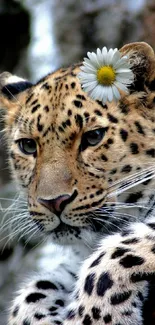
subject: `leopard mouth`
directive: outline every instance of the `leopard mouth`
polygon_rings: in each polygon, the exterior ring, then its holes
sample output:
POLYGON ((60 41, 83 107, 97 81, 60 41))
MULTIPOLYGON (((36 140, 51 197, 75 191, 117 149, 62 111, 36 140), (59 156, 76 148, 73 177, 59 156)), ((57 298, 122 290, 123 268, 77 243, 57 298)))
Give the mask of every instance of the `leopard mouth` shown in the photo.
POLYGON ((87 223, 89 224, 82 226, 78 226, 80 225, 75 226, 67 224, 62 221, 60 223, 57 227, 51 230, 46 231, 45 227, 42 224, 41 226, 38 222, 37 224, 41 232, 44 232, 47 236, 53 234, 57 236, 64 236, 64 234, 76 235, 74 236, 78 237, 79 233, 80 234, 82 230, 86 230, 90 232, 96 233, 100 233, 102 231, 103 227, 102 227, 100 222, 94 220, 93 223, 87 223))
POLYGON ((51 240, 53 241, 59 244, 59 243, 68 244, 68 243, 70 244, 75 242, 75 240, 81 241, 81 234, 82 228, 74 226, 69 225, 64 223, 65 222, 61 222, 54 230, 46 232, 46 236, 50 236, 48 237, 53 239, 51 240))
MULTIPOLYGON (((58 234, 60 235, 66 233, 66 234, 68 233, 72 234, 76 233, 76 234, 81 232, 81 230, 88 230, 88 231, 96 233, 101 232, 105 225, 104 221, 104 219, 102 225, 100 221, 94 219, 90 221, 92 222, 87 221, 87 224, 82 225, 76 224, 78 225, 73 225, 66 223, 60 219, 58 220, 60 221, 59 225, 54 228, 55 229, 47 230, 46 227, 43 222, 40 222, 40 220, 33 219, 33 221, 36 225, 41 233, 43 233, 47 235, 53 234, 58 235, 58 234)), ((89 214, 88 215, 89 217, 89 214)))
POLYGON ((84 227, 74 226, 67 224, 60 220, 60 224, 55 228, 51 230, 46 230, 45 226, 38 220, 33 219, 33 220, 40 231, 41 232, 46 233, 44 234, 49 235, 54 233, 55 234, 59 234, 63 233, 64 234, 65 232, 76 233, 81 232, 78 230, 82 228, 84 229, 88 228, 86 226, 84 227))
POLYGON ((82 224, 84 225, 78 223, 77 225, 75 221, 74 220, 74 225, 67 222, 61 219, 61 214, 59 217, 59 225, 52 229, 47 229, 43 219, 41 220, 37 220, 33 218, 33 220, 41 232, 45 233, 47 235, 53 234, 58 235, 70 233, 71 234, 76 233, 76 234, 81 232, 81 230, 87 230, 90 232, 99 233, 104 232, 102 233, 106 233, 106 230, 108 230, 108 224, 109 218, 110 220, 110 228, 113 224, 114 229, 115 227, 115 223, 116 221, 110 219, 108 215, 115 211, 113 206, 112 205, 110 209, 108 206, 108 214, 106 212, 106 205, 105 205, 100 208, 96 210, 97 212, 96 217, 94 217, 95 213, 95 211, 91 212, 85 213, 86 219, 86 223, 82 224), (99 214, 100 212, 100 218, 98 218, 99 214))
POLYGON ((71 234, 76 233, 80 233, 80 228, 76 226, 72 226, 64 223, 65 222, 61 222, 55 229, 50 232, 49 233, 49 234, 53 233, 61 235, 61 233, 63 234, 69 232, 71 234))

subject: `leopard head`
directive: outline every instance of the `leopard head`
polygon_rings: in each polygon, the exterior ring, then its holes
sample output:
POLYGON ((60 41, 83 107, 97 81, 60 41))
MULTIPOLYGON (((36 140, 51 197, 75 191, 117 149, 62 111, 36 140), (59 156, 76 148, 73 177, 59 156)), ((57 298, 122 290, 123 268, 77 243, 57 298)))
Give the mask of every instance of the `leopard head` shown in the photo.
POLYGON ((134 81, 130 88, 129 95, 122 92, 120 101, 105 104, 93 100, 82 90, 77 75, 79 71, 79 64, 60 70, 48 75, 35 84, 30 83, 8 73, 1 73, 0 78, 0 103, 5 112, 6 135, 10 162, 13 176, 18 183, 23 194, 26 199, 30 215, 39 228, 58 242, 65 243, 81 241, 89 238, 89 242, 101 233, 105 232, 108 227, 113 227, 117 217, 113 218, 117 200, 129 201, 129 188, 135 185, 132 194, 132 205, 137 201, 137 193, 141 193, 141 197, 145 200, 143 187, 147 185, 138 185, 140 176, 144 177, 143 182, 152 177, 155 158, 155 57, 152 48, 145 43, 133 43, 125 46, 120 50, 123 55, 128 54, 134 74, 134 81), (124 197, 118 194, 125 191, 124 197))

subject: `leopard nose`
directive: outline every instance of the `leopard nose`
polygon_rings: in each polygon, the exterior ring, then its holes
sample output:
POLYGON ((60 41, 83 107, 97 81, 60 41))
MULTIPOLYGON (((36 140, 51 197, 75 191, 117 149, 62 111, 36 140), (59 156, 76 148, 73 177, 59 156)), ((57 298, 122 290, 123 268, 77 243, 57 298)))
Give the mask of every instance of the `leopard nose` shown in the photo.
POLYGON ((51 200, 46 199, 38 198, 38 202, 42 205, 44 206, 52 212, 59 216, 64 209, 66 205, 70 202, 70 195, 62 195, 54 199, 49 199, 51 200))

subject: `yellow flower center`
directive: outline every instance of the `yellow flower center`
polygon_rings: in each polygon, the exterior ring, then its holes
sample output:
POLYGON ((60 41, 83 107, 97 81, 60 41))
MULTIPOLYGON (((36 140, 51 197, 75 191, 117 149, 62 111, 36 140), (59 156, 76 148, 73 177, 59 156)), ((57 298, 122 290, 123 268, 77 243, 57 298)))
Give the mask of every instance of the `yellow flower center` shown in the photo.
POLYGON ((116 74, 114 69, 110 66, 104 66, 100 68, 97 71, 97 79, 99 83, 105 86, 109 86, 112 85, 115 80, 115 78, 116 74))

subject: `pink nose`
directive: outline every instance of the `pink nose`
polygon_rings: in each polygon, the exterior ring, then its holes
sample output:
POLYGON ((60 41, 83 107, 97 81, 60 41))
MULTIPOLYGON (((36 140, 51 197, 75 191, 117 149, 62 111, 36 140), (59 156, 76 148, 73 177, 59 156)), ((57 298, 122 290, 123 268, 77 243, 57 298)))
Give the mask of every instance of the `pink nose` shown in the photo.
POLYGON ((62 195, 54 199, 48 200, 40 198, 39 197, 38 202, 44 206, 52 212, 56 214, 56 215, 60 215, 62 211, 63 211, 65 207, 70 201, 70 195, 62 195))

